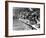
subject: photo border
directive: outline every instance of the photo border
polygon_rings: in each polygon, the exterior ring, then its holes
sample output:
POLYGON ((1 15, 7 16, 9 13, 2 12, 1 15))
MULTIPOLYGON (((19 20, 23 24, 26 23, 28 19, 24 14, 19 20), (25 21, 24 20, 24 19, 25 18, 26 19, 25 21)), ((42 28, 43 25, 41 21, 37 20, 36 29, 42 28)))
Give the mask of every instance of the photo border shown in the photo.
POLYGON ((41 35, 45 35, 45 3, 35 2, 31 2, 19 1, 5 1, 5 37, 16 37, 27 36, 34 36, 41 35), (42 34, 35 34, 29 35, 31 34, 27 35, 21 35, 9 36, 8 33, 8 3, 10 2, 21 3, 26 3, 31 4, 29 3, 34 4, 43 4, 44 6, 44 24, 43 22, 44 26, 44 33, 42 34))

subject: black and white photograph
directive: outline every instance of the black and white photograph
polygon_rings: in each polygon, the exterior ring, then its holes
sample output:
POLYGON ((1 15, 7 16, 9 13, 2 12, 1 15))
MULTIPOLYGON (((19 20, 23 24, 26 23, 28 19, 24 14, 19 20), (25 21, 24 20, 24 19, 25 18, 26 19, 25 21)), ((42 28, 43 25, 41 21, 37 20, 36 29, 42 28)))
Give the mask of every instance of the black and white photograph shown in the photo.
POLYGON ((5 23, 5 30, 6 34, 5 35, 10 37, 11 35, 11 37, 22 36, 33 36, 36 35, 34 36, 39 35, 44 35, 45 33, 45 15, 44 17, 45 13, 45 4, 43 3, 29 2, 24 2, 20 1, 22 2, 18 1, 11 1, 13 2, 9 1, 4 2, 6 3, 5 8, 5 20, 6 18, 5 23))
POLYGON ((35 30, 40 29, 40 8, 27 8, 17 7, 13 7, 13 30, 35 30))

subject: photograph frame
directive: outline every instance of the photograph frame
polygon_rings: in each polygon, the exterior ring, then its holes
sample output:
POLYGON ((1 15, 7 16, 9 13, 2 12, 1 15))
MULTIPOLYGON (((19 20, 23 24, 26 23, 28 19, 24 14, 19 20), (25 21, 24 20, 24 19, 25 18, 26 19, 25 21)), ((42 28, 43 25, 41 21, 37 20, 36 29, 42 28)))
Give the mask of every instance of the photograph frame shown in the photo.
POLYGON ((5 37, 16 37, 27 36, 34 36, 41 35, 45 35, 45 3, 35 2, 30 2, 18 1, 5 1, 5 37), (35 34, 29 35, 31 34, 27 35, 21 35, 9 36, 8 33, 8 3, 10 2, 13 3, 11 2, 18 3, 25 3, 29 4, 27 3, 31 4, 29 3, 34 4, 43 4, 44 6, 44 33, 42 34, 35 34))

